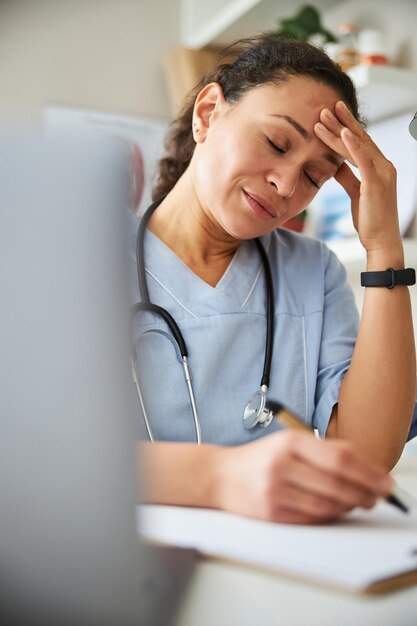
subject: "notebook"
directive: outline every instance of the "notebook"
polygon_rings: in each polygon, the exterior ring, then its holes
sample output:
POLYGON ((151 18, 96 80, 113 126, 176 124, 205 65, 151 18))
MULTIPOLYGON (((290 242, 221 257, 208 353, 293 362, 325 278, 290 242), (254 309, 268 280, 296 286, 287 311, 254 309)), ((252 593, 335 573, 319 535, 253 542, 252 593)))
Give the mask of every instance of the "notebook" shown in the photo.
POLYGON ((138 411, 129 360, 129 317, 124 216, 128 209, 130 160, 123 144, 97 135, 50 136, 47 140, 38 133, 0 133, 0 497, 2 513, 0 527, 0 623, 9 625, 104 626, 170 624, 193 564, 188 551, 150 549, 139 542, 135 526, 135 508, 138 498, 134 452, 135 421, 138 411))
POLYGON ((276 524, 245 518, 222 511, 198 508, 151 505, 144 505, 138 508, 137 517, 143 535, 149 542, 193 548, 203 555, 237 562, 333 588, 358 593, 374 593, 383 592, 417 581, 417 517, 416 508, 407 516, 382 501, 372 511, 356 510, 331 524, 305 526, 285 524, 276 524))

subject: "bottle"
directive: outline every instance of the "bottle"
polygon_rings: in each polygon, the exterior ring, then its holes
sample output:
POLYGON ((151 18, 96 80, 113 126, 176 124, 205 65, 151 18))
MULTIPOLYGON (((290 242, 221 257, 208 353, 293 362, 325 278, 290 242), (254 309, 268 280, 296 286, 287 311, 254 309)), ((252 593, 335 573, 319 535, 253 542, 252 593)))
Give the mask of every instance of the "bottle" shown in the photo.
POLYGON ((368 29, 360 32, 358 36, 358 48, 361 56, 359 61, 364 64, 377 65, 388 65, 388 58, 386 52, 386 44, 382 32, 375 30, 368 30, 368 29))
POLYGON ((338 29, 339 35, 339 47, 336 56, 336 62, 341 66, 342 70, 346 71, 360 62, 360 56, 357 39, 357 26, 351 23, 344 23, 339 25, 338 29))

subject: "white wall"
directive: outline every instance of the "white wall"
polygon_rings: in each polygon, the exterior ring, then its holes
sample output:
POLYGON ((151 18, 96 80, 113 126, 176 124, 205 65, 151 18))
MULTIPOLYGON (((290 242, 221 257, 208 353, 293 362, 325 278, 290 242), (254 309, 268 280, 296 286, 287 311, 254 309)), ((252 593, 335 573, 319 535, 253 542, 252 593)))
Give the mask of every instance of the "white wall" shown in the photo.
POLYGON ((169 114, 169 105, 161 59, 165 51, 179 42, 179 0, 0 0, 0 106, 7 110, 39 110, 45 103, 91 108, 122 113, 167 118, 169 114))

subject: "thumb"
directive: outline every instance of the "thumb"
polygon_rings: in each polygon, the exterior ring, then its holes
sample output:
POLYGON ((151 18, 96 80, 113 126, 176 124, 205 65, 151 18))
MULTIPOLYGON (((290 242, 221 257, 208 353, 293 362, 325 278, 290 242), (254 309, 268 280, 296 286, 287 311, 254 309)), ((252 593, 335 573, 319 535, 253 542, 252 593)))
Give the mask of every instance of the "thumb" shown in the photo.
POLYGON ((351 200, 351 206, 352 218, 355 229, 358 230, 358 213, 360 193, 361 182, 355 175, 347 164, 343 162, 334 177, 343 188, 349 196, 351 200))
POLYGON ((359 200, 361 182, 355 175, 347 164, 344 161, 336 173, 334 177, 337 181, 345 190, 353 202, 359 200))

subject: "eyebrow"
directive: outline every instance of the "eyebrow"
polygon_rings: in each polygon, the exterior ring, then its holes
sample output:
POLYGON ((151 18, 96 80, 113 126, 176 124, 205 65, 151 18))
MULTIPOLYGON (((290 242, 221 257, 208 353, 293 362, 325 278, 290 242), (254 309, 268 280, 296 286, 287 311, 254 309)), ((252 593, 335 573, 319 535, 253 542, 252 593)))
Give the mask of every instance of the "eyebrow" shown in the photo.
MULTIPOLYGON (((271 114, 274 118, 275 117, 286 120, 306 141, 310 141, 312 137, 310 133, 292 117, 287 115, 271 114)), ((339 168, 343 160, 341 161, 333 154, 329 152, 323 154, 324 158, 332 164, 339 168)))

